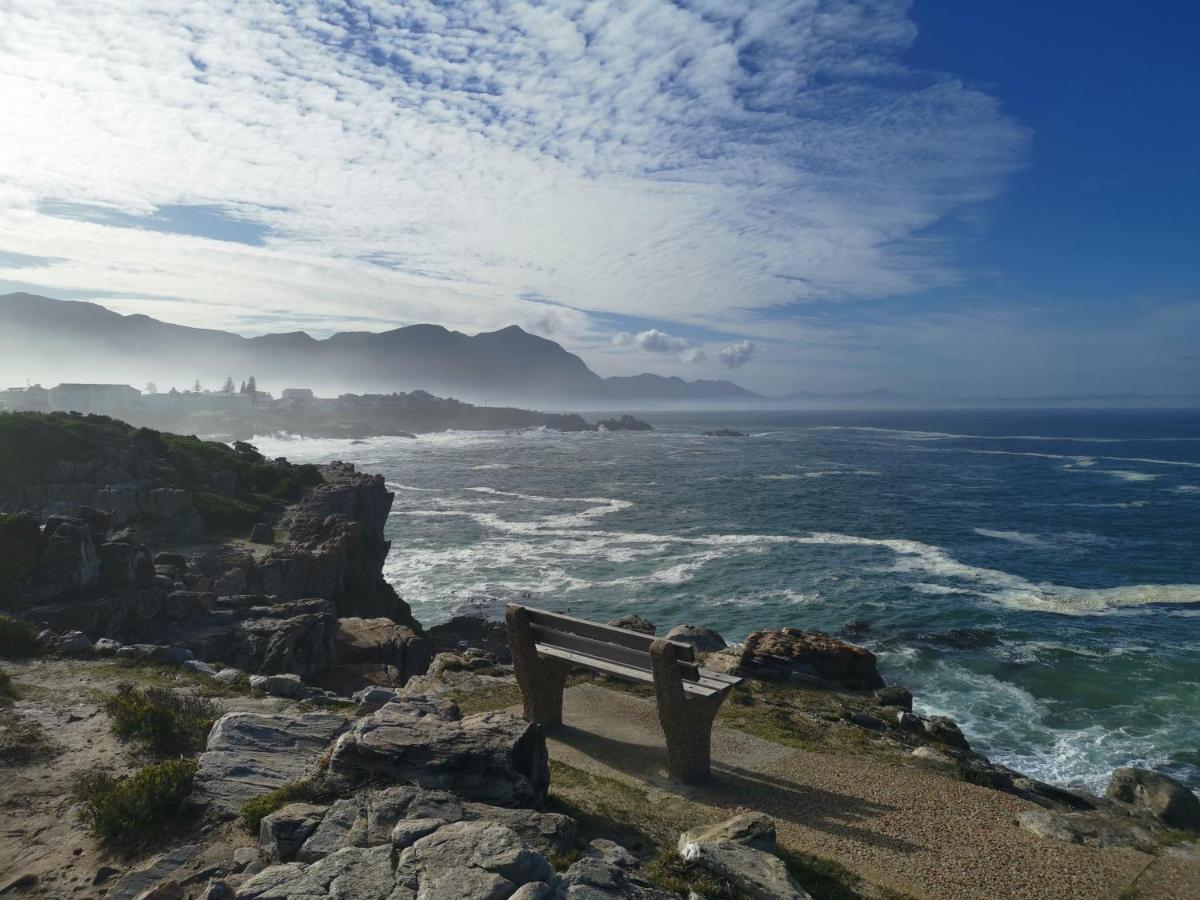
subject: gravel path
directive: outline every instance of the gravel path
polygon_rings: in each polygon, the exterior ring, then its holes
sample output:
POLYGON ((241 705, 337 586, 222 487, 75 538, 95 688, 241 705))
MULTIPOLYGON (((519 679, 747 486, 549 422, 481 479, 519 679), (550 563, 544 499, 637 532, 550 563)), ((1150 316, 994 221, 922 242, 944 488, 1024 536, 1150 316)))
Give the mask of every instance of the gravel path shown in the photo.
POLYGON ((1136 881, 1137 898, 1200 898, 1200 861, 1150 855, 1131 849, 1098 849, 1038 838, 1015 824, 1016 813, 1034 806, 1017 798, 920 769, 867 756, 817 753, 788 748, 725 728, 714 729, 713 750, 715 777, 705 786, 684 788, 666 781, 663 740, 652 701, 583 684, 566 691, 563 729, 550 736, 551 757, 587 771, 650 785, 650 799, 684 801, 706 819, 748 806, 775 816, 781 846, 837 860, 872 883, 920 898, 1117 898, 1136 881))

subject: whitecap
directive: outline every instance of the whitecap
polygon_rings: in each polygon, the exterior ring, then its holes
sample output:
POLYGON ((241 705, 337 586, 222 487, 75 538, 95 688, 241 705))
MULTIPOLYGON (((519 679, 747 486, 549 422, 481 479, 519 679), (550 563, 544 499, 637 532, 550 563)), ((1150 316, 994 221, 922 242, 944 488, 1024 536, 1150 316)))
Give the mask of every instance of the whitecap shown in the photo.
POLYGON ((995 530, 975 527, 974 532, 982 536, 1034 547, 1046 547, 1046 541, 1036 535, 1015 531, 995 530))

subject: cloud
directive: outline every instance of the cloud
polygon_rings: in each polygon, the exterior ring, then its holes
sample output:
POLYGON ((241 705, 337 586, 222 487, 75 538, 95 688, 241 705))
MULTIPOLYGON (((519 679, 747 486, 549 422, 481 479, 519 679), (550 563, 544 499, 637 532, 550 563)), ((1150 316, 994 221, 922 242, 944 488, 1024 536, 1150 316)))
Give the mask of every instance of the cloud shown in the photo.
POLYGON ((681 361, 691 364, 695 364, 703 362, 707 360, 707 355, 705 351, 697 347, 691 347, 680 354, 681 361))
MULTIPOLYGON (((640 0, 608 4, 487 0, 280 4, 266 0, 181 5, 173 1, 32 0, 0 7, 0 91, 7 115, 0 147, 0 228, 9 262, 0 257, 0 277, 55 290, 166 298, 197 321, 265 328, 264 317, 442 323, 473 331, 514 322, 553 333, 571 347, 608 344, 596 314, 644 316, 753 335, 757 314, 809 300, 887 297, 955 280, 955 266, 923 231, 996 193, 1024 158, 1029 135, 992 98, 948 75, 911 69, 903 60, 916 35, 907 1, 795 3, 791 0, 640 0), (108 216, 64 216, 62 203, 110 211, 108 216)), ((669 352, 701 354, 686 343, 669 352)))
POLYGON ((755 355, 756 345, 748 340, 743 340, 721 349, 718 354, 719 361, 728 369, 737 368, 745 364, 755 355))
POLYGON ((684 339, 670 335, 656 329, 650 329, 636 334, 635 341, 638 347, 645 351, 655 353, 679 353, 688 350, 692 347, 691 343, 684 339))

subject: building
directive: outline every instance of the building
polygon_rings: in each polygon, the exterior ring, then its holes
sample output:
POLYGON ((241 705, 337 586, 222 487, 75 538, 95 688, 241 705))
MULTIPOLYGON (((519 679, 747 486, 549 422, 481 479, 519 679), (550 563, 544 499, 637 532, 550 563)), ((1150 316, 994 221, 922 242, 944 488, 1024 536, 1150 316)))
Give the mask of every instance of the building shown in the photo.
POLYGON ((49 390, 49 405, 51 409, 84 413, 95 413, 112 414, 131 409, 139 405, 142 393, 129 385, 108 384, 65 383, 49 390))
POLYGON ((281 393, 281 399, 285 401, 296 402, 310 402, 316 398, 312 389, 302 388, 284 388, 281 393))
POLYGON ((0 391, 0 407, 8 411, 48 411, 50 407, 50 391, 44 388, 39 384, 25 387, 15 387, 0 391))

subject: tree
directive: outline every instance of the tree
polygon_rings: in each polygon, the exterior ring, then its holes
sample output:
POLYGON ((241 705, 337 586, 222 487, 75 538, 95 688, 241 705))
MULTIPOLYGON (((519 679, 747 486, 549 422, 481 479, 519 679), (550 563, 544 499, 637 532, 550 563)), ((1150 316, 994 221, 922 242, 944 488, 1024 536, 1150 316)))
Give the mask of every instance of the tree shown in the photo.
POLYGON ((150 395, 154 395, 158 393, 157 385, 153 382, 148 382, 144 389, 144 393, 150 395))
POLYGON ((239 390, 239 394, 245 394, 247 391, 246 381, 244 379, 241 383, 239 390))
POLYGON ((234 391, 234 383, 232 377, 227 377, 222 388, 222 392, 229 394, 232 394, 234 391))
POLYGON ((247 392, 253 394, 257 392, 256 380, 254 376, 250 376, 246 384, 247 392))
POLYGON ((193 392, 198 393, 202 392, 202 388, 200 380, 196 378, 193 388, 193 392))

